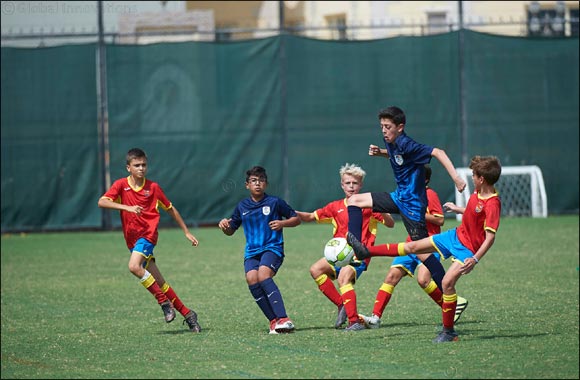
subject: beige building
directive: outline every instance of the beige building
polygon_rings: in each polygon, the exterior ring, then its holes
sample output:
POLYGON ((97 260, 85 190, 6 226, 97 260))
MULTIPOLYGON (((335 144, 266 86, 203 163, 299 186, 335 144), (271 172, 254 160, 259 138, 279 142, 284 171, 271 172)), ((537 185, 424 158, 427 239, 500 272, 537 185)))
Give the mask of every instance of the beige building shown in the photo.
MULTIPOLYGON (((173 41, 221 41, 268 37, 280 33, 280 18, 284 20, 284 32, 312 38, 356 40, 378 39, 404 35, 418 36, 458 30, 461 22, 465 28, 481 32, 513 36, 578 36, 579 1, 146 1, 102 1, 106 42, 137 44, 173 41)), ((50 2, 28 1, 3 2, 2 15, 2 46, 48 46, 57 44, 95 42, 97 37, 97 8, 94 1, 68 1, 50 2)))
POLYGON ((314 38, 333 39, 350 39, 354 40, 383 38, 401 35, 421 35, 445 32, 458 29, 462 13, 463 27, 482 32, 515 36, 526 36, 531 34, 554 35, 578 35, 578 1, 356 1, 186 1, 186 11, 213 9, 217 39, 233 39, 263 37, 278 33, 280 4, 284 4, 284 25, 287 32, 314 38))

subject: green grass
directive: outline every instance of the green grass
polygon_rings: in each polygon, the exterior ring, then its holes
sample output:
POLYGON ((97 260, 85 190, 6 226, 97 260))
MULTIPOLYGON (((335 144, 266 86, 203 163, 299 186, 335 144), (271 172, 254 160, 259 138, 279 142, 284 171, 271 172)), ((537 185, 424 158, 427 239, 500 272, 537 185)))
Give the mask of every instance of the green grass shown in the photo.
MULTIPOLYGON (((179 229, 162 229, 156 251, 159 267, 182 300, 197 311, 204 332, 192 335, 178 319, 165 325, 160 308, 127 269, 128 255, 121 232, 16 234, 1 236, 1 346, 2 378, 448 378, 579 378, 579 225, 577 215, 539 219, 503 219, 494 246, 473 272, 458 282, 459 294, 469 299, 470 304, 456 327, 461 341, 444 344, 431 343, 440 324, 440 311, 411 278, 400 283, 386 311, 381 329, 348 334, 333 328, 337 309, 319 292, 307 269, 322 254, 322 247, 332 234, 329 225, 307 224, 285 230, 287 259, 275 279, 282 292, 289 315, 298 327, 295 334, 267 335, 268 324, 247 290, 242 267, 243 230, 228 238, 216 228, 192 229, 201 246, 191 248, 179 229)), ((376 258, 356 285, 359 313, 370 313, 377 290, 390 266, 391 258, 376 258)), ((400 221, 393 230, 380 228, 378 243, 398 241, 406 237, 400 221)), ((443 229, 455 227, 456 221, 448 219, 443 229)))

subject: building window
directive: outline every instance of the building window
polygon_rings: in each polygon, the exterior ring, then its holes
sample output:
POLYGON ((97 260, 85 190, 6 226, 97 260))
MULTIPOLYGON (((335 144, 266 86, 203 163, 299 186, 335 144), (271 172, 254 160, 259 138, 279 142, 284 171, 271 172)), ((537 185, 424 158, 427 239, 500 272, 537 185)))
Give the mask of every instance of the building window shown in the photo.
POLYGON ((215 41, 220 42, 231 41, 234 37, 232 32, 231 29, 235 27, 235 25, 223 24, 222 25, 218 25, 215 30, 215 41))
POLYGON ((570 17, 570 32, 571 36, 579 36, 579 9, 570 9, 569 13, 570 17))
POLYGON ((557 2, 554 7, 543 7, 536 1, 529 4, 527 13, 528 21, 528 34, 531 36, 556 37, 565 36, 565 14, 566 8, 564 3, 560 1, 557 2))
POLYGON ((447 23, 447 12, 427 12, 427 34, 434 34, 445 33, 449 31, 447 23))
POLYGON ((337 14, 335 15, 331 15, 325 16, 326 21, 331 31, 331 39, 345 40, 347 39, 346 14, 337 14))

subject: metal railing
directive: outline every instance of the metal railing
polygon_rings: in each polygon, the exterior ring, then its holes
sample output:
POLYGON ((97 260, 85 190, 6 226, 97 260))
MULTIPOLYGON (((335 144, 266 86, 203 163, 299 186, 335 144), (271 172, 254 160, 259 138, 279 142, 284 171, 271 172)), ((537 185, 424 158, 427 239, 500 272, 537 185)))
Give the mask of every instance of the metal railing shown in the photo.
MULTIPOLYGON (((281 29, 276 27, 252 28, 248 27, 220 28, 210 31, 188 29, 165 31, 142 31, 131 33, 107 32, 102 33, 105 42, 114 44, 189 41, 230 41, 269 37, 283 33, 312 38, 334 40, 358 40, 379 39, 400 36, 423 36, 460 30, 460 21, 452 21, 445 23, 429 23, 399 22, 331 26, 288 26, 281 29)), ((539 24, 526 19, 518 20, 491 20, 468 20, 462 22, 462 28, 493 34, 525 37, 529 36, 549 38, 556 37, 578 37, 579 19, 575 17, 560 20, 561 27, 555 28, 546 20, 540 20, 539 24)), ((72 44, 98 42, 99 36, 98 30, 88 32, 84 31, 55 32, 54 30, 47 31, 41 30, 36 32, 15 31, 9 30, 1 35, 2 46, 16 46, 39 47, 72 44)))

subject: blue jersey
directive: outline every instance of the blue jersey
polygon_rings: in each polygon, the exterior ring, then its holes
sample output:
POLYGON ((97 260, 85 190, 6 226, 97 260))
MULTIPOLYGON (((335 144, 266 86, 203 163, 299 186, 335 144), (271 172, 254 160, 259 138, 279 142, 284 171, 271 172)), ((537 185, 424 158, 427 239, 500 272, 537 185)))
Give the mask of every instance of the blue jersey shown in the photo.
POLYGON ((397 205, 402 213, 410 219, 414 221, 423 221, 427 205, 427 200, 425 182, 425 170, 424 165, 430 163, 433 147, 418 143, 404 133, 396 139, 394 143, 385 143, 391 165, 393 169, 397 186, 396 190, 390 193, 393 200, 397 205))
POLYGON ((234 211, 231 217, 230 226, 233 230, 237 230, 240 226, 243 226, 246 242, 244 257, 246 259, 259 254, 265 251, 271 251, 282 257, 284 256, 284 243, 282 230, 278 231, 272 230, 269 225, 270 221, 275 220, 288 219, 297 215, 294 209, 289 206, 284 200, 277 197, 264 194, 264 198, 260 202, 255 202, 249 197, 239 202, 234 211))

